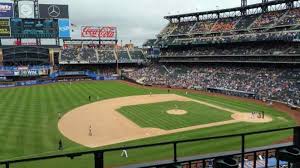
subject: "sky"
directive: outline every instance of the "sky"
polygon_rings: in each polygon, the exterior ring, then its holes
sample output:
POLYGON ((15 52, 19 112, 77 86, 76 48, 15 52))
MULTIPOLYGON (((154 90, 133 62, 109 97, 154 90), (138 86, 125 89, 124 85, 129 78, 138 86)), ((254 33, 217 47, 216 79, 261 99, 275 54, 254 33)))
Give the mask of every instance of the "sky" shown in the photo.
MULTIPOLYGON (((80 26, 80 25, 101 26, 116 26, 118 29, 118 39, 123 41, 123 44, 127 43, 131 40, 135 44, 139 46, 148 39, 154 38, 168 23, 168 21, 162 18, 167 15, 189 13, 193 12, 227 8, 240 6, 240 0, 39 0, 39 3, 67 4, 69 5, 70 19, 73 24, 80 26)), ((75 31, 72 35, 73 39, 81 37, 79 31, 75 31)), ((262 0, 248 0, 248 4, 258 3, 262 0)), ((9 2, 9 0, 5 0, 3 1, 9 2)))

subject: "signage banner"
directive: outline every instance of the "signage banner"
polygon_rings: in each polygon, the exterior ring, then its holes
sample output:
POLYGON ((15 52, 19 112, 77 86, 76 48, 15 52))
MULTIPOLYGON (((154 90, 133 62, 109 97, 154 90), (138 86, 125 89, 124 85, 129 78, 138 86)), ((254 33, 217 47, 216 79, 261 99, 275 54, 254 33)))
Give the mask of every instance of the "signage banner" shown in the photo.
POLYGON ((33 18, 31 19, 35 18, 34 2, 32 1, 20 1, 18 2, 19 12, 19 18, 33 18))
POLYGON ((69 19, 60 19, 58 20, 59 32, 59 37, 62 38, 69 38, 71 37, 70 30, 70 23, 69 19))
POLYGON ((0 37, 10 37, 11 35, 10 24, 10 20, 8 19, 0 19, 0 37))
POLYGON ((8 76, 14 76, 14 72, 13 71, 1 70, 0 71, 0 76, 4 77, 5 75, 5 77, 8 76))
POLYGON ((85 75, 85 71, 59 71, 59 76, 80 76, 85 75))
POLYGON ((81 29, 81 37, 85 38, 89 38, 106 39, 116 39, 117 37, 117 28, 115 27, 110 27, 108 26, 104 27, 86 26, 82 26, 81 29))
POLYGON ((13 4, 11 3, 0 3, 0 17, 9 17, 7 18, 13 17, 13 4))
POLYGON ((69 18, 69 9, 68 5, 64 5, 50 4, 40 4, 39 6, 40 18, 69 18))

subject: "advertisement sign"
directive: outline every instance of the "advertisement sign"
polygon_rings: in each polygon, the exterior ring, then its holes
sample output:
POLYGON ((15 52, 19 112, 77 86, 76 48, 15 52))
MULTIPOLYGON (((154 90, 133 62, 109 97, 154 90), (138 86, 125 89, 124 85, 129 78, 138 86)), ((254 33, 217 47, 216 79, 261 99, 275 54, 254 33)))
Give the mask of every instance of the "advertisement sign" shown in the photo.
POLYGON ((6 70, 0 70, 0 77, 15 76, 28 77, 35 76, 39 76, 46 75, 48 74, 48 70, 37 70, 32 69, 28 70, 10 70, 12 71, 6 70))
POLYGON ((37 70, 23 70, 19 71, 19 76, 23 77, 38 76, 39 75, 39 71, 37 70))
POLYGON ((11 21, 11 36, 17 38, 57 38, 58 36, 58 22, 57 20, 49 19, 26 19, 12 18, 11 21))
POLYGON ((68 5, 64 5, 50 4, 40 4, 39 6, 40 18, 69 18, 69 12, 68 5))
POLYGON ((70 30, 70 23, 69 19, 60 19, 58 20, 59 32, 59 37, 62 38, 69 38, 71 37, 70 30))
POLYGON ((59 74, 59 76, 81 76, 85 75, 85 71, 60 71, 59 74))
POLYGON ((10 37, 11 33, 10 26, 10 20, 8 19, 0 19, 0 37, 10 37))
POLYGON ((35 18, 34 3, 33 1, 20 1, 18 2, 19 14, 19 18, 35 18))
POLYGON ((116 39, 117 37, 117 28, 115 27, 108 27, 110 26, 102 27, 86 26, 82 26, 84 27, 81 27, 81 37, 85 38, 89 38, 106 39, 116 39))
POLYGON ((4 77, 5 75, 5 77, 8 76, 14 76, 14 72, 13 71, 1 70, 0 71, 0 76, 4 77))
POLYGON ((0 3, 0 17, 13 17, 13 4, 11 3, 0 3))

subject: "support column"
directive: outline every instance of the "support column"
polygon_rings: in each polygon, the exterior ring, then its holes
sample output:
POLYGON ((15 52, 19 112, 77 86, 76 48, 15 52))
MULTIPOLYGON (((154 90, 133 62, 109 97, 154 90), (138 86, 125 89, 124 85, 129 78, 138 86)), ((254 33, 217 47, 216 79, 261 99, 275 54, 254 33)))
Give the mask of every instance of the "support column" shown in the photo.
POLYGON ((103 154, 105 153, 101 152, 97 152, 95 153, 94 154, 94 164, 95 168, 104 168, 104 161, 103 154))
MULTIPOLYGON (((300 127, 299 126, 295 128, 294 129, 294 137, 293 142, 296 147, 300 148, 300 127)), ((294 168, 300 168, 300 163, 296 163, 298 164, 294 164, 293 167, 294 168)))
POLYGON ((51 66, 54 66, 55 65, 54 56, 54 51, 51 47, 51 49, 49 49, 49 62, 51 66))
MULTIPOLYGON (((265 5, 262 9, 262 10, 264 13, 268 12, 268 7, 266 6, 265 5)), ((264 4, 268 3, 268 0, 262 0, 263 5, 264 4)))
POLYGON ((246 7, 247 5, 247 0, 241 0, 241 7, 246 7))
POLYGON ((0 50, 0 66, 3 66, 3 51, 1 47, 0 50))
POLYGON ((295 129, 294 127, 294 137, 293 141, 294 145, 298 147, 299 149, 300 147, 300 127, 296 127, 295 129))
POLYGON ((241 5, 242 9, 241 12, 242 15, 246 15, 247 14, 247 10, 245 8, 247 5, 247 0, 241 0, 241 5))

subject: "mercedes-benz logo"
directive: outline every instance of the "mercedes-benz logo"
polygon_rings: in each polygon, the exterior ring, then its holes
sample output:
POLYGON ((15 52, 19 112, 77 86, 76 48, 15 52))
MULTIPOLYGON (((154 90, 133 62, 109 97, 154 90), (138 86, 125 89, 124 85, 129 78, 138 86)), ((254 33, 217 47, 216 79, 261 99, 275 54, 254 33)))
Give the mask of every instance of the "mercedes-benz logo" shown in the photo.
POLYGON ((55 18, 59 16, 60 16, 60 14, 61 12, 59 7, 55 5, 50 5, 48 8, 48 12, 49 16, 55 18))

